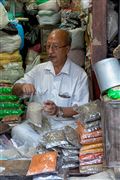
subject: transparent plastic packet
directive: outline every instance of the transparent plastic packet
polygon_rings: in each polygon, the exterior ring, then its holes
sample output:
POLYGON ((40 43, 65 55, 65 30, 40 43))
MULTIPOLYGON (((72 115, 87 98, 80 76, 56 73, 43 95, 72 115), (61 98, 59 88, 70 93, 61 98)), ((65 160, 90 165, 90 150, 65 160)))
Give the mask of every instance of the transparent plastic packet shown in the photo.
POLYGON ((90 132, 101 129, 102 125, 101 124, 101 119, 93 122, 90 122, 85 124, 85 128, 87 132, 90 132))
POLYGON ((97 121, 97 120, 101 119, 100 110, 100 100, 94 100, 96 101, 92 101, 86 104, 79 106, 75 106, 73 107, 75 111, 79 114, 79 119, 85 124, 91 122, 97 121))
POLYGON ((102 129, 91 132, 83 132, 83 134, 81 136, 81 140, 92 138, 102 137, 102 130, 100 130, 102 129))
POLYGON ((80 167, 79 166, 79 162, 67 162, 69 163, 64 163, 62 166, 63 169, 72 169, 80 167))
POLYGON ((79 169, 80 174, 86 174, 84 175, 88 174, 87 175, 91 174, 95 174, 100 172, 104 170, 103 164, 91 164, 93 165, 80 166, 79 169))
POLYGON ((81 121, 77 121, 77 125, 76 132, 78 133, 80 144, 85 145, 90 144, 94 144, 102 142, 102 130, 101 129, 90 132, 87 132, 85 128, 85 127, 81 121))
POLYGON ((75 146, 79 148, 80 148, 79 138, 77 133, 76 130, 69 126, 65 126, 64 131, 65 136, 68 142, 74 146, 75 146))
POLYGON ((11 108, 9 109, 14 108, 12 109, 18 108, 22 108, 23 110, 24 106, 25 105, 18 103, 20 102, 12 102, 9 101, 5 102, 0 102, 0 109, 5 108, 11 108))
POLYGON ((98 158, 90 160, 84 161, 80 161, 80 166, 89 165, 95 164, 99 164, 103 163, 103 158, 99 157, 101 158, 98 158))
POLYGON ((87 145, 91 144, 102 143, 103 141, 103 137, 98 137, 94 138, 83 139, 79 142, 83 145, 87 145))
POLYGON ((16 115, 20 116, 20 115, 24 114, 24 111, 21 109, 0 109, 0 118, 4 118, 5 116, 12 115, 16 115))
POLYGON ((33 177, 33 180, 63 180, 63 176, 62 178, 61 176, 57 174, 53 174, 49 173, 50 174, 45 175, 47 174, 39 175, 37 175, 33 177))
MULTIPOLYGON (((70 150, 79 150, 80 148, 72 145, 70 144, 61 144, 63 145, 58 145, 59 148, 70 150)), ((81 148, 81 145, 80 146, 81 148)))
MULTIPOLYGON (((51 126, 49 121, 48 118, 43 115, 42 118, 42 122, 41 126, 42 124, 41 128, 40 126, 33 125, 35 124, 29 122, 31 127, 42 136, 43 135, 46 133, 51 131, 51 126)), ((39 122, 38 121, 38 123, 39 123, 39 122)))
POLYGON ((74 163, 79 162, 79 157, 74 155, 72 156, 63 156, 63 162, 66 163, 70 163, 70 162, 74 163))
POLYGON ((12 87, 0 87, 0 94, 12 94, 12 87))
POLYGON ((80 162, 93 160, 99 158, 97 159, 101 158, 102 160, 103 156, 103 152, 98 152, 96 153, 92 154, 94 153, 81 155, 79 157, 80 162))
POLYGON ((30 164, 26 175, 28 176, 30 175, 34 175, 44 173, 54 172, 56 171, 57 163, 57 152, 53 151, 48 151, 48 152, 41 154, 37 154, 33 156, 30 164))
POLYGON ((38 127, 42 127, 42 116, 43 118, 42 111, 43 107, 42 106, 40 103, 33 102, 29 102, 28 105, 27 110, 26 117, 29 121, 30 123, 38 127))
POLYGON ((14 101, 18 101, 19 99, 19 97, 15 95, 0 95, 0 102, 12 101, 13 102, 14 101))
MULTIPOLYGON (((92 154, 99 153, 103 153, 104 150, 103 147, 97 147, 99 148, 95 148, 84 150, 80 149, 80 151, 79 155, 82 156, 80 155, 92 154)), ((91 143, 91 145, 92 145, 92 144, 91 143)))
POLYGON ((49 132, 48 132, 43 135, 43 140, 44 144, 48 150, 48 148, 50 148, 62 145, 64 145, 68 144, 67 139, 66 141, 65 135, 63 130, 53 130, 49 132))
POLYGON ((95 147, 95 149, 99 148, 103 148, 103 143, 97 143, 97 144, 83 145, 80 150, 82 152, 86 151, 87 150, 94 149, 95 147))
POLYGON ((76 150, 72 149, 74 150, 66 149, 62 149, 62 152, 64 156, 69 156, 73 155, 71 156, 75 155, 79 155, 79 150, 76 150))

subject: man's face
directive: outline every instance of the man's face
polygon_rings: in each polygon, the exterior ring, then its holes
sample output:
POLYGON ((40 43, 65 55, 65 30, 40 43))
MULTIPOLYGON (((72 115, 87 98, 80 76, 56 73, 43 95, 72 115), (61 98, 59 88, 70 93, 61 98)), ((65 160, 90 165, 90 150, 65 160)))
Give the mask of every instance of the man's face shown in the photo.
POLYGON ((62 63, 66 61, 67 56, 69 49, 69 47, 66 41, 65 40, 64 35, 60 32, 56 31, 58 32, 55 32, 51 34, 50 35, 48 38, 46 46, 46 50, 48 54, 49 59, 54 63, 62 63))

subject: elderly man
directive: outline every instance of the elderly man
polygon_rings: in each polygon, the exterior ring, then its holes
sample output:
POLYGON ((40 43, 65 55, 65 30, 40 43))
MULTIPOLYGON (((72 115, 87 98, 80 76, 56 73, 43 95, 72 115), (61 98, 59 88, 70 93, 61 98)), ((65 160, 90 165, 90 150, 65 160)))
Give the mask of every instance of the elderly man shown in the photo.
POLYGON ((71 38, 68 31, 60 29, 55 29, 49 34, 46 46, 46 50, 48 54, 49 61, 38 65, 34 67, 31 71, 25 74, 24 77, 16 82, 13 88, 13 93, 19 96, 25 95, 29 95, 34 94, 34 102, 40 102, 43 106, 44 111, 48 116, 49 121, 51 125, 52 129, 56 129, 58 127, 62 127, 66 125, 71 125, 75 124, 75 115, 77 114, 74 110, 73 106, 77 105, 79 106, 88 102, 89 100, 88 78, 84 70, 80 67, 71 61, 67 56, 70 49, 71 43, 71 38))

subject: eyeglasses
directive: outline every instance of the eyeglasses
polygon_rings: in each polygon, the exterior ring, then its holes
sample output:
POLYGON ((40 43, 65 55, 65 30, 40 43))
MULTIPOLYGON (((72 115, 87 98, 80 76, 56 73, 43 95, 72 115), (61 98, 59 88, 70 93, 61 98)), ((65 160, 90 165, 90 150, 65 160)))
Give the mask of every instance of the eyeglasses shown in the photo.
POLYGON ((68 46, 66 45, 60 46, 53 44, 49 45, 46 45, 46 49, 47 51, 51 48, 53 48, 51 49, 55 51, 61 48, 68 46))

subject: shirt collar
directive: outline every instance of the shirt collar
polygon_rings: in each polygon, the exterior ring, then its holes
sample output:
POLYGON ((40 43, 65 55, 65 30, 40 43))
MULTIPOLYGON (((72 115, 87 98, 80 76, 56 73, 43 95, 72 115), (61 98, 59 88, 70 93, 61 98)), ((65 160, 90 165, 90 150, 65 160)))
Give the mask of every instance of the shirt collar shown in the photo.
MULTIPOLYGON (((61 75, 61 73, 65 74, 69 74, 70 73, 70 69, 71 63, 70 59, 67 59, 60 73, 61 75)), ((54 73, 54 69, 51 61, 48 61, 47 66, 46 65, 45 70, 47 70, 53 73, 54 73)))

